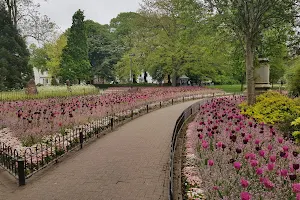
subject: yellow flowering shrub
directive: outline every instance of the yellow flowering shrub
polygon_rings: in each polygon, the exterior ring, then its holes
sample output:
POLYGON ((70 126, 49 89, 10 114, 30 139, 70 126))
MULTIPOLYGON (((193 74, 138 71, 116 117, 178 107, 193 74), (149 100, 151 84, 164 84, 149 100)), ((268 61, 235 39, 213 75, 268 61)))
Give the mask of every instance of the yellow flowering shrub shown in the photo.
POLYGON ((256 102, 257 103, 252 106, 248 106, 244 103, 240 105, 242 113, 243 114, 250 116, 257 120, 258 122, 262 122, 270 124, 273 124, 281 122, 290 122, 297 118, 300 114, 300 108, 299 103, 294 100, 287 97, 277 92, 271 91, 270 91, 261 95, 256 98, 256 102))

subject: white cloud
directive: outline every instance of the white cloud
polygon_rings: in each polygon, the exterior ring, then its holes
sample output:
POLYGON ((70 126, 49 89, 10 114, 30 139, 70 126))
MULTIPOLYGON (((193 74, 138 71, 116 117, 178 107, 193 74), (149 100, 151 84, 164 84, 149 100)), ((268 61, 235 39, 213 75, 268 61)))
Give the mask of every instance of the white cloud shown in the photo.
POLYGON ((40 10, 41 14, 47 15, 53 21, 63 30, 64 30, 70 27, 72 23, 72 17, 75 12, 79 9, 83 10, 86 17, 86 19, 90 19, 95 21, 101 24, 108 24, 112 18, 116 17, 120 12, 129 12, 131 11, 136 12, 139 8, 139 4, 143 0, 47 0, 47 2, 40 0, 34 0, 41 4, 40 10))

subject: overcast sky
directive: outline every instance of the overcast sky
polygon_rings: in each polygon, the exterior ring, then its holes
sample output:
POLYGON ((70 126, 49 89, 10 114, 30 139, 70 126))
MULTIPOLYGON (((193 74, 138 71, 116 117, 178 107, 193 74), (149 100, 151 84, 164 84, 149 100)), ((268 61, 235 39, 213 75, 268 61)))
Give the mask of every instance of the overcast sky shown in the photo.
POLYGON ((86 17, 86 19, 90 19, 95 21, 101 24, 109 24, 110 20, 115 17, 121 12, 137 11, 139 8, 139 4, 143 0, 48 0, 46 3, 42 0, 35 0, 35 2, 39 2, 41 4, 40 13, 46 15, 51 18, 51 20, 55 22, 61 29, 63 31, 71 26, 72 22, 72 17, 75 12, 79 9, 83 10, 86 17))

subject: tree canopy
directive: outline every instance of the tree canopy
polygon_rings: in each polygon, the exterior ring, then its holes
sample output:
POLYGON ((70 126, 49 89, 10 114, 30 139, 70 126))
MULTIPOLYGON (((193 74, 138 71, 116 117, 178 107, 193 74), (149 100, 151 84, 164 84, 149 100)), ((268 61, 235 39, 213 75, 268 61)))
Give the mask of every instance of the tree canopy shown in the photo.
POLYGON ((88 57, 88 48, 86 31, 84 21, 84 16, 83 11, 79 10, 73 15, 73 22, 69 33, 67 37, 67 46, 63 49, 62 58, 60 64, 60 75, 63 81, 68 80, 72 82, 80 82, 82 79, 87 81, 91 80, 91 66, 88 57))
POLYGON ((7 11, 2 3, 0 3, 0 64, 0 90, 16 89, 23 88, 27 81, 32 77, 33 73, 31 69, 28 64, 29 56, 29 52, 25 42, 14 25, 7 11))

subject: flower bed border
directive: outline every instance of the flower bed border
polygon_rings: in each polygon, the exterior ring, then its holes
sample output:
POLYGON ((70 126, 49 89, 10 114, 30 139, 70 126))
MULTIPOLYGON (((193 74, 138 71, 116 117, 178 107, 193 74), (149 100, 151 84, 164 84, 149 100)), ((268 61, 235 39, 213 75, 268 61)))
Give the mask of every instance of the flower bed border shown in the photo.
POLYGON ((83 144, 93 139, 99 138, 100 135, 113 131, 116 128, 136 118, 148 113, 164 107, 191 100, 207 98, 208 97, 223 96, 227 93, 213 93, 211 94, 198 94, 178 97, 164 101, 155 102, 144 104, 130 110, 125 110, 121 112, 112 114, 88 124, 84 125, 84 128, 76 128, 69 136, 69 141, 63 136, 58 135, 49 144, 37 144, 33 151, 31 147, 26 149, 24 155, 22 155, 16 150, 9 146, 0 142, 0 166, 8 172, 15 178, 18 180, 20 186, 25 185, 25 181, 36 173, 53 164, 59 162, 57 161, 68 153, 78 149, 78 147, 83 148, 83 144), (65 147, 65 140, 69 145, 65 147), (29 158, 25 156, 29 154, 29 158))
MULTIPOLYGON (((190 106, 184 110, 178 118, 175 125, 173 132, 172 137, 170 148, 170 152, 169 171, 169 192, 168 199, 170 200, 174 200, 174 160, 177 142, 177 139, 183 127, 186 122, 192 115, 197 114, 198 111, 200 111, 200 106, 207 101, 202 100, 190 106)), ((209 98, 208 98, 207 102, 213 98, 218 97, 241 95, 241 94, 224 93, 223 95, 214 95, 209 98)))

